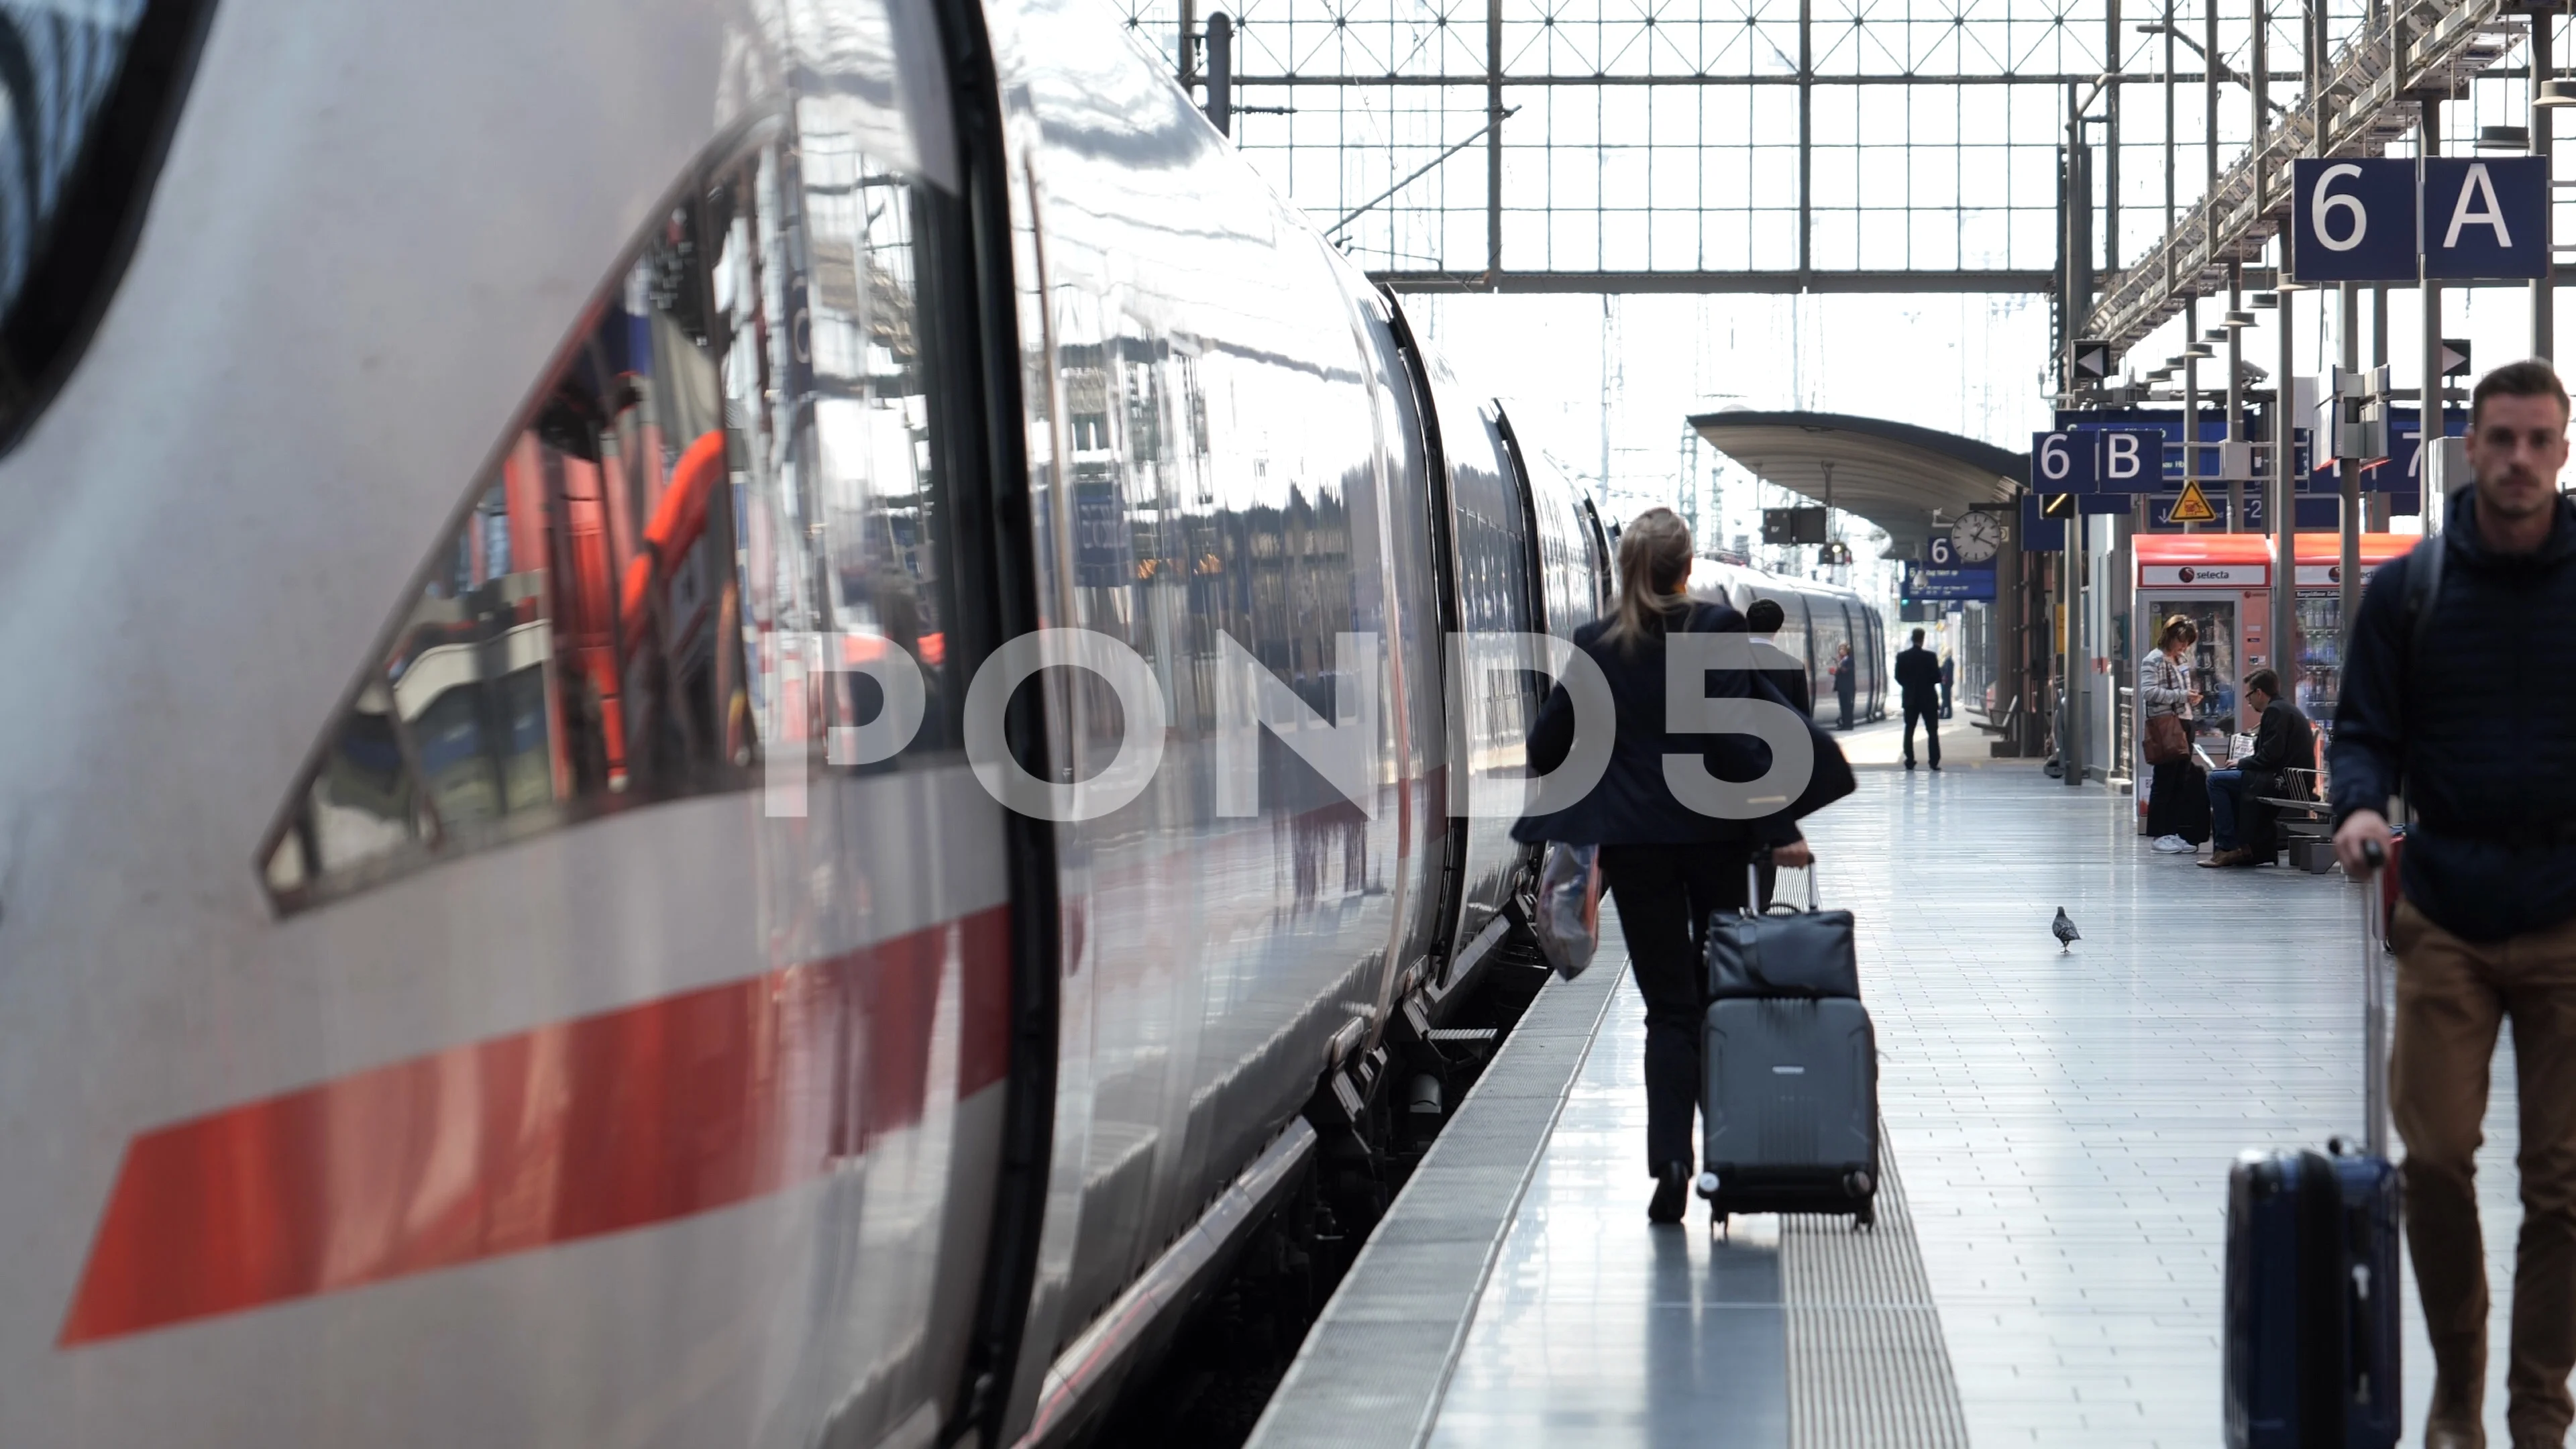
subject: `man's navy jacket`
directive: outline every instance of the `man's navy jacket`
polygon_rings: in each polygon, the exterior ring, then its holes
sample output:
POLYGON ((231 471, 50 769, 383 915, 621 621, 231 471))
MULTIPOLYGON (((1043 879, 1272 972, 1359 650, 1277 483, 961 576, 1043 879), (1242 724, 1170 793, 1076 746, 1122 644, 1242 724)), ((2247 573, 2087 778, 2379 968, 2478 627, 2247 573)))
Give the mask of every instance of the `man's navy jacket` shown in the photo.
POLYGON ((2455 498, 2440 544, 2447 548, 2438 598, 2428 602, 2420 631, 2407 623, 2407 580, 2432 541, 2381 567, 2370 580, 2349 637, 2329 756, 2335 824, 2359 809, 2382 810, 2402 783, 2413 818, 2401 864, 2404 894, 2433 922, 2463 939, 2491 943, 2576 918, 2576 502, 2561 496, 2548 540, 2532 555, 2496 555, 2478 536, 2473 488, 2455 498))

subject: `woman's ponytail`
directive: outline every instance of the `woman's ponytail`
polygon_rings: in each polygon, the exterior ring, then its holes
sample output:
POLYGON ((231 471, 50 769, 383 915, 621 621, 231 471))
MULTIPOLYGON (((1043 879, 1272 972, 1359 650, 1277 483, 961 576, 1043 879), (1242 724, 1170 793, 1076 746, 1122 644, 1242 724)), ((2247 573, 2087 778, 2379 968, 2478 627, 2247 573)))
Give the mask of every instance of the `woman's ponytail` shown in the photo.
POLYGON ((1660 632, 1670 615, 1687 606, 1687 596, 1675 592, 1688 578, 1692 561, 1692 539, 1687 525, 1670 509, 1658 507, 1639 515, 1621 534, 1618 552, 1619 591, 1615 613, 1605 637, 1627 651, 1650 630, 1660 632))

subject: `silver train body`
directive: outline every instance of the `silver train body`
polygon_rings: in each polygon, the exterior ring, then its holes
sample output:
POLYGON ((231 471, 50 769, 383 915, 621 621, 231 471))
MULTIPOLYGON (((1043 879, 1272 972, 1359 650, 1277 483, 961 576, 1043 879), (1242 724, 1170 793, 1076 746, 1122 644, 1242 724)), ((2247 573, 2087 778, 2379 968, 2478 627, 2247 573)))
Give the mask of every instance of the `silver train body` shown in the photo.
MULTIPOLYGON (((1531 862, 1500 821, 1453 816, 1456 793, 1520 773, 1528 682, 1460 694, 1441 666, 1453 630, 1568 631, 1598 611, 1609 574, 1601 521, 1414 342, 1400 313, 1246 168, 1101 8, 1070 0, 567 0, 543 6, 151 0, 132 6, 0 5, 0 28, 109 54, 128 11, 154 63, 100 104, 125 139, 93 187, 126 222, 82 255, 6 256, 81 304, 3 393, 0 673, 17 682, 0 735, 0 1445, 859 1445, 1041 1442, 1079 1431, 1333 1127, 1381 1086, 1389 1036, 1439 1019, 1489 959, 1531 862), (976 672, 1006 641, 1056 626, 1107 633, 1145 660, 1166 721, 1162 765, 1131 804, 1059 823, 1002 809, 967 758, 976 672), (1267 738, 1256 814, 1220 813, 1212 754, 1229 640, 1329 718, 1351 667, 1378 672, 1376 808, 1344 799, 1267 738), (869 731, 910 713, 899 750, 869 731)), ((1109 769, 1131 701, 1061 668, 1010 694, 999 716, 1018 765, 1043 784, 1109 769)))

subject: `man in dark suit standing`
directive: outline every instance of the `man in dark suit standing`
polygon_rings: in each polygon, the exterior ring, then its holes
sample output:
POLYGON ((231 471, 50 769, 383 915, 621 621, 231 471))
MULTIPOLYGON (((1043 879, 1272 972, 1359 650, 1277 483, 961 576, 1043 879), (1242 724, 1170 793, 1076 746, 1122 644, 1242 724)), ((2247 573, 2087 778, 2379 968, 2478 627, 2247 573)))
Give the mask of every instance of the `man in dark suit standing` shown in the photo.
POLYGON ((1904 722, 1903 753, 1904 764, 1908 771, 1917 767, 1912 743, 1918 718, 1924 726, 1931 770, 1941 769, 1941 752, 1937 734, 1941 665, 1932 652, 1925 647, 1926 630, 1918 627, 1911 632, 1911 647, 1899 652, 1894 661, 1894 678, 1900 690, 1904 722))

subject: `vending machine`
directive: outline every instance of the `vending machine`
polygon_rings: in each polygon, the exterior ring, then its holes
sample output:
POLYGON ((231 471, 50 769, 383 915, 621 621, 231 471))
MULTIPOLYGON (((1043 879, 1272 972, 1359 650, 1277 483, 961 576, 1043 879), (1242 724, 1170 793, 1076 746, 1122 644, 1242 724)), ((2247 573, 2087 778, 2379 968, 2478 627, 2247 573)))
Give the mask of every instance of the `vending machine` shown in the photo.
MULTIPOLYGON (((2193 720, 2195 737, 2213 760, 2223 762, 2228 735, 2252 731, 2256 722, 2241 699, 2241 680, 2256 668, 2274 667, 2293 691, 2294 703, 2327 735, 2340 689, 2342 658, 2340 537, 2328 533, 2300 534, 2295 542, 2296 636, 2286 651, 2276 651, 2270 638, 2273 539, 2259 534, 2146 534, 2134 538, 2133 659, 2143 661, 2172 617, 2188 617, 2198 629, 2197 645, 2184 661, 2201 700, 2193 720)), ((2364 534, 2359 541, 2364 581, 2381 563, 2404 554, 2419 540, 2416 535, 2364 534)), ((2141 817, 2146 809, 2148 768, 2141 757, 2132 761, 2141 817)))

